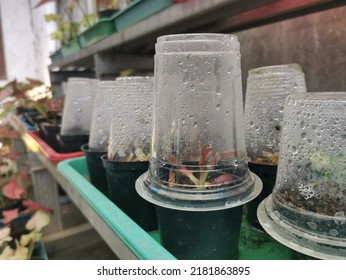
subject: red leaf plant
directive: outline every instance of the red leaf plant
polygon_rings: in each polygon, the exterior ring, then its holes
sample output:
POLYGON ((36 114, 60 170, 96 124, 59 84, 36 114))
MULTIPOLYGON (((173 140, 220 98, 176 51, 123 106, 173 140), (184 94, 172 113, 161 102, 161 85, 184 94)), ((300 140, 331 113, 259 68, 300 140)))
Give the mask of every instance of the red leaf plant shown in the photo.
MULTIPOLYGON (((170 163, 179 167, 175 170, 175 172, 190 179, 190 180, 197 188, 214 187, 226 184, 229 184, 233 182, 235 178, 232 174, 223 174, 213 179, 208 179, 210 172, 217 163, 221 160, 226 159, 230 157, 237 157, 238 153, 236 151, 232 151, 216 152, 213 156, 213 149, 211 145, 203 145, 202 141, 198 141, 198 145, 200 154, 198 165, 199 169, 199 178, 196 177, 197 172, 195 174, 180 162, 177 157, 170 153, 167 158, 170 163)), ((170 186, 173 186, 173 181, 177 180, 175 176, 170 172, 169 176, 169 180, 170 186)))

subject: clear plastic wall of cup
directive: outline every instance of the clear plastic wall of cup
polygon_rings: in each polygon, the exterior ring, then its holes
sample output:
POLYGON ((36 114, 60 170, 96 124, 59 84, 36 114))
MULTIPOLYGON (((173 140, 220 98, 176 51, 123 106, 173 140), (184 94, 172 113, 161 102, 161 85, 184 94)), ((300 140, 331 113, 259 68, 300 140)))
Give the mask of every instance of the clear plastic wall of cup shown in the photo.
POLYGON ((248 170, 244 136, 243 109, 239 45, 237 37, 233 35, 217 34, 183 34, 158 37, 156 48, 155 63, 154 110, 151 155, 149 171, 137 181, 137 191, 145 198, 155 204, 180 209, 218 209, 229 208, 241 205, 255 197, 261 189, 261 184, 257 177, 248 170))
POLYGON ((323 93, 316 93, 294 94, 287 97, 284 109, 284 116, 280 155, 276 184, 272 195, 262 202, 258 210, 258 218, 264 229, 275 238, 287 246, 303 253, 317 258, 328 259, 340 258, 346 260, 346 92, 325 92, 323 93))
POLYGON ((92 118, 93 102, 95 94, 95 79, 81 78, 69 78, 66 88, 66 94, 62 118, 61 131, 61 135, 65 136, 80 135, 89 135, 90 133, 91 120, 92 118))
POLYGON ((149 161, 152 122, 153 100, 153 77, 137 77, 122 77, 116 79, 116 100, 110 124, 110 134, 108 150, 108 160, 112 161, 121 162, 149 161))
POLYGON ((95 151, 107 151, 108 147, 110 124, 111 119, 114 112, 113 107, 114 109, 116 98, 116 81, 97 81, 96 90, 96 94, 94 102, 90 134, 89 141, 88 145, 90 150, 95 151))
POLYGON ((256 163, 277 165, 283 118, 283 109, 285 100, 288 95, 293 93, 306 92, 306 87, 304 74, 298 64, 288 64, 284 65, 277 65, 258 68, 250 70, 248 75, 245 108, 245 135, 247 152, 251 162, 256 163))

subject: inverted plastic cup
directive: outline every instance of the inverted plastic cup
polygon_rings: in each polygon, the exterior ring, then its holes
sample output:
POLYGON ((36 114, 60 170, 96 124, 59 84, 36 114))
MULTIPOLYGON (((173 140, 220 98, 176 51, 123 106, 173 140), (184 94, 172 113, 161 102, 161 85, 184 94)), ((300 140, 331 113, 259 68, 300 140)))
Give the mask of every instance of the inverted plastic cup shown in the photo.
POLYGON ((150 150, 150 136, 152 124, 153 94, 153 77, 147 77, 137 76, 135 77, 124 77, 116 79, 117 88, 116 93, 116 100, 110 124, 110 135, 108 149, 108 160, 112 161, 121 162, 148 161, 150 150))
POLYGON ((251 162, 263 164, 277 165, 283 118, 283 109, 285 100, 288 95, 294 93, 301 93, 306 92, 306 87, 304 75, 301 68, 298 64, 287 64, 285 65, 278 65, 256 68, 249 71, 247 82, 247 88, 245 106, 245 135, 247 152, 251 162))
POLYGON ((266 231, 276 239, 285 245, 304 254, 317 258, 328 259, 346 259, 346 92, 324 92, 320 93, 295 94, 288 96, 284 108, 284 116, 280 155, 276 184, 272 195, 262 202, 258 209, 258 217, 261 224, 266 231))
POLYGON ((248 222, 259 229, 262 229, 257 218, 257 208, 260 202, 270 194, 275 184, 276 178, 283 118, 283 109, 285 100, 288 95, 301 92, 302 93, 306 92, 305 78, 301 68, 298 64, 284 64, 251 69, 248 74, 247 83, 247 89, 245 105, 245 135, 247 152, 249 157, 249 166, 250 170, 260 177, 263 184, 263 189, 260 195, 246 205, 247 210, 246 215, 248 222))
POLYGON ((141 196, 151 202, 160 206, 183 210, 202 211, 207 209, 212 210, 217 210, 239 206, 254 198, 261 189, 261 185, 254 174, 248 171, 244 134, 242 97, 239 44, 236 36, 220 34, 183 34, 158 37, 156 47, 155 64, 154 109, 150 164, 148 172, 141 177, 137 184, 137 190, 141 196))
POLYGON ((92 117, 92 113, 95 89, 95 80, 86 78, 69 78, 66 89, 66 95, 65 99, 62 119, 61 130, 60 134, 64 136, 81 135, 89 135, 92 117))
POLYGON ((116 101, 116 80, 112 81, 98 81, 96 87, 96 94, 93 106, 93 111, 91 125, 89 141, 89 149, 92 151, 98 151, 107 152, 108 148, 109 133, 111 120, 116 101))

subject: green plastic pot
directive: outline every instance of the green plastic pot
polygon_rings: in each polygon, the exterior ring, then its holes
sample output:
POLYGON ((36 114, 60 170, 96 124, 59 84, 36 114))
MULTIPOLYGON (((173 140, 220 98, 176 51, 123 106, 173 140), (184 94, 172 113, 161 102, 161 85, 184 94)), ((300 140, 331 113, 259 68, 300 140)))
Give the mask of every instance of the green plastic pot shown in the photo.
POLYGON ((151 231, 157 229, 157 222, 155 209, 154 205, 148 202, 138 195, 135 189, 135 182, 138 177, 148 170, 149 162, 120 162, 108 161, 107 155, 101 156, 106 171, 108 186, 109 198, 116 205, 142 228, 147 231, 151 231))
POLYGON ((80 35, 80 43, 82 48, 83 48, 87 47, 100 40, 108 36, 117 31, 115 24, 114 26, 114 21, 113 17, 108 17, 110 18, 104 18, 100 19, 97 23, 86 30, 80 35))
POLYGON ((127 7, 121 11, 116 15, 114 19, 114 23, 118 31, 126 28, 152 15, 172 5, 172 0, 135 0, 127 7))
POLYGON ((60 50, 61 50, 61 53, 64 58, 71 55, 72 54, 78 52, 81 48, 80 41, 79 43, 79 38, 75 38, 77 39, 72 40, 69 42, 63 45, 60 50))

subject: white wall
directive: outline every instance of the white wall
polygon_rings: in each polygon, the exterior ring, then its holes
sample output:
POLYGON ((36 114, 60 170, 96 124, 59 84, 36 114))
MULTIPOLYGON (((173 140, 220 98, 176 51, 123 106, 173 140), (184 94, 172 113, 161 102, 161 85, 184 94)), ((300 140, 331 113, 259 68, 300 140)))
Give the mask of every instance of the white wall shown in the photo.
POLYGON ((27 77, 40 80, 49 84, 49 75, 47 66, 49 63, 49 53, 53 51, 55 47, 53 42, 49 38, 48 34, 52 32, 51 26, 46 23, 44 19, 44 14, 54 12, 55 8, 55 3, 50 3, 46 4, 36 9, 33 8, 40 0, 0 0, 0 9, 3 35, 4 51, 6 65, 7 81, 0 81, 0 85, 6 84, 6 82, 15 78, 23 82, 27 77))

